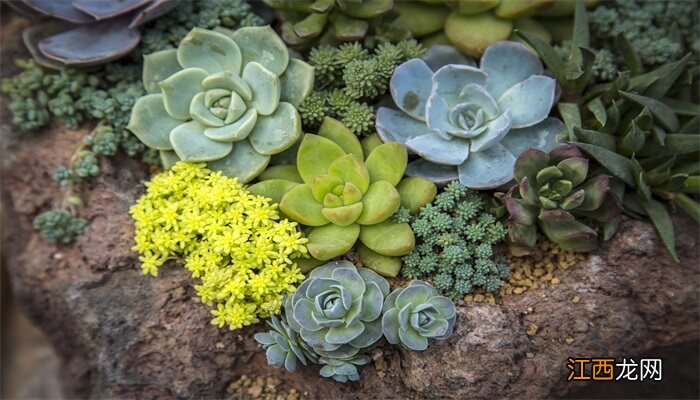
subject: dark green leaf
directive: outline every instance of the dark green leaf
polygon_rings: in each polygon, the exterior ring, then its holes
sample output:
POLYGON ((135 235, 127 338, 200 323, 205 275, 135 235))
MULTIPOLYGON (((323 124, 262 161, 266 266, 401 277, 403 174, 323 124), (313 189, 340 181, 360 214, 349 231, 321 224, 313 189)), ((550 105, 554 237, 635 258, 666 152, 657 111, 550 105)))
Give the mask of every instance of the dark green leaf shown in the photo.
POLYGON ((631 160, 605 148, 589 144, 581 143, 575 143, 579 148, 588 154, 611 173, 613 176, 617 177, 626 183, 629 187, 635 187, 635 183, 634 172, 631 160))
POLYGON ((625 135, 620 139, 617 149, 618 152, 625 155, 630 155, 636 152, 640 149, 645 145, 645 135, 643 131, 639 128, 633 119, 630 124, 625 135))
POLYGON ((574 19, 574 27, 572 41, 572 48, 586 48, 590 47, 589 27, 587 10, 583 0, 576 0, 574 19))
POLYGON ((591 111, 601 127, 605 125, 607 121, 607 117, 606 108, 600 98, 595 98, 587 104, 587 108, 591 111))
POLYGON ((676 81, 681 76, 689 61, 694 56, 690 53, 680 60, 666 64, 654 70, 642 75, 632 78, 630 82, 630 91, 643 92, 644 96, 655 98, 660 98, 666 95, 676 81))
POLYGON ((651 190, 647 182, 646 174, 644 170, 637 160, 633 157, 631 160, 634 172, 637 192, 641 196, 647 200, 651 199, 651 190))
POLYGON ((608 118, 605 125, 601 128, 601 132, 609 134, 613 134, 617 129, 619 125, 620 119, 620 113, 619 109, 615 100, 613 100, 611 106, 608 108, 606 113, 608 118))
POLYGON ((638 152, 638 156, 668 156, 692 153, 700 150, 700 135, 694 134, 668 134, 666 137, 665 146, 660 147, 652 143, 648 143, 638 152))
POLYGON ((653 199, 647 200, 638 198, 636 199, 650 219, 666 248, 674 261, 678 262, 679 260, 676 253, 675 246, 675 236, 674 227, 670 216, 665 206, 657 200, 653 199))
POLYGON ((661 127, 654 125, 651 130, 652 134, 652 138, 657 145, 660 146, 664 146, 665 144, 665 139, 667 135, 666 131, 661 128, 661 127))
POLYGON ((561 117, 566 126, 569 133, 569 140, 571 141, 575 140, 573 134, 574 128, 582 126, 581 113, 578 104, 572 103, 560 102, 557 106, 561 117))
POLYGON ((538 54, 547 67, 561 83, 563 82, 564 72, 564 64, 559 55, 552 46, 547 43, 534 34, 517 30, 514 32, 519 36, 538 53, 538 54))
POLYGON ((591 130, 587 130, 579 128, 575 128, 574 131, 578 141, 585 143, 591 144, 602 147, 611 151, 615 151, 616 147, 615 138, 610 135, 591 130))
POLYGON ((678 132, 679 133, 696 134, 700 134, 700 117, 696 116, 695 116, 685 124, 682 126, 678 132))
POLYGON ((639 75, 643 71, 643 67, 641 61, 637 52, 634 48, 629 42, 623 33, 620 33, 616 38, 616 44, 622 56, 625 61, 625 64, 629 69, 632 75, 635 76, 639 75))
POLYGON ((675 111, 676 114, 680 116, 685 116, 692 117, 700 115, 700 105, 689 101, 683 101, 678 99, 663 97, 661 101, 675 111))
POLYGON ((668 130, 672 131, 676 131, 679 129, 680 125, 677 115, 672 108, 661 102, 651 97, 640 96, 636 94, 623 91, 620 92, 622 96, 648 109, 659 123, 668 130))
POLYGON ((697 222, 700 222, 700 205, 699 203, 683 193, 676 193, 673 199, 674 204, 685 211, 687 213, 697 222))

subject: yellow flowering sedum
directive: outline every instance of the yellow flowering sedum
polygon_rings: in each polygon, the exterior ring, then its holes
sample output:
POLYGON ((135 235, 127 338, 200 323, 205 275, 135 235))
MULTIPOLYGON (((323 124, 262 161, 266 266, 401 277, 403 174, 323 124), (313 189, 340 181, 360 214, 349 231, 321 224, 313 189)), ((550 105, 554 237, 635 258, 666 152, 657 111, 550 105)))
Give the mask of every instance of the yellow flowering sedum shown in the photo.
POLYGON ((170 259, 183 259, 188 270, 202 282, 194 287, 202 301, 214 308, 212 324, 238 329, 280 312, 283 296, 297 290, 295 285, 305 279, 293 259, 306 256, 306 240, 297 229, 297 223, 279 219, 277 204, 271 204, 269 199, 251 194, 236 180, 208 170, 205 165, 179 162, 171 169, 156 176, 146 184, 147 191, 130 210, 136 229, 134 250, 139 252, 143 273, 157 276, 159 267, 170 259))

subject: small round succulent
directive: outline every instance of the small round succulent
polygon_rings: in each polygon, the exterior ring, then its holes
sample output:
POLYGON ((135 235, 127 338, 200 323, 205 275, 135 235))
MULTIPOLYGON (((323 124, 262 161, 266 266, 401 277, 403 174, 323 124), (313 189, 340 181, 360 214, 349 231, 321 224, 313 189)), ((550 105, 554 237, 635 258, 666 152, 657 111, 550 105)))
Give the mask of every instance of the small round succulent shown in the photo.
POLYGON ((191 30, 176 49, 164 50, 145 56, 143 77, 145 87, 149 94, 139 99, 134 105, 128 127, 144 144, 160 151, 166 168, 179 160, 191 162, 209 162, 209 168, 245 183, 253 179, 266 168, 272 155, 282 152, 293 145, 301 137, 301 122, 297 107, 313 88, 313 68, 298 59, 290 58, 288 49, 270 26, 258 27, 247 27, 232 31, 220 28, 215 31, 197 28, 191 30))
POLYGON ((266 351, 266 355, 269 363, 277 368, 284 368, 291 372, 295 371, 298 361, 305 365, 310 361, 315 363, 318 361, 318 357, 308 345, 303 340, 299 340, 298 333, 290 329, 287 323, 283 320, 273 315, 267 324, 273 329, 268 332, 256 333, 254 336, 256 341, 260 343, 266 351))
POLYGON ((338 382, 344 383, 348 381, 359 381, 360 377, 357 367, 369 363, 370 357, 366 355, 357 355, 346 359, 337 359, 321 357, 318 362, 325 365, 319 371, 319 374, 324 377, 331 378, 338 382))
POLYGON ((398 110, 382 107, 377 111, 376 128, 383 141, 401 143, 423 158, 410 164, 405 172, 409 175, 422 176, 441 184, 458 179, 466 187, 478 189, 492 189, 512 181, 515 158, 529 146, 549 150, 555 146, 557 134, 566 132, 563 123, 557 118, 547 118, 555 100, 556 81, 545 75, 541 61, 522 44, 503 40, 489 46, 484 53, 479 68, 450 46, 434 46, 420 59, 412 59, 397 67, 390 81, 391 94, 398 110))
POLYGON ((518 183, 505 194, 500 196, 509 214, 509 237, 511 244, 525 249, 534 247, 536 240, 536 226, 539 226, 546 236, 565 250, 574 251, 590 251, 596 248, 598 236, 596 231, 576 217, 586 218, 602 223, 609 222, 621 214, 622 206, 619 197, 611 190, 609 177, 605 175, 589 176, 589 160, 585 158, 575 145, 567 144, 558 147, 547 153, 534 149, 525 150, 515 162, 515 178, 518 183))
POLYGON ((285 311, 289 327, 321 357, 343 359, 357 355, 360 351, 374 345, 382 336, 382 328, 381 315, 384 298, 389 292, 389 286, 386 280, 371 270, 364 268, 359 269, 346 260, 328 263, 313 270, 293 295, 285 300, 285 311))
POLYGON ((451 336, 456 318, 455 304, 448 298, 438 294, 437 290, 424 281, 414 280, 405 288, 396 289, 386 297, 383 307, 382 330, 388 342, 392 344, 400 344, 412 350, 423 351, 427 348, 431 340, 442 340, 451 336))

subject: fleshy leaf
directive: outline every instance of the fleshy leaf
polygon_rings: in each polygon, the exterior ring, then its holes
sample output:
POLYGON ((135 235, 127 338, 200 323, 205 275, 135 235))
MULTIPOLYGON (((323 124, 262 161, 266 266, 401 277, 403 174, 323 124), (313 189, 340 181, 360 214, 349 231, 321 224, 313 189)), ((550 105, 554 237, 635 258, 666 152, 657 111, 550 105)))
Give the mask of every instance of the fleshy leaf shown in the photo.
POLYGON ((421 121, 425 121, 425 112, 426 102, 431 93, 433 72, 427 64, 421 59, 412 59, 398 66, 391 78, 390 85, 390 91, 396 105, 403 111, 412 117, 421 121))
POLYGON ((404 113, 396 110, 385 107, 380 107, 377 112, 376 123, 377 132, 380 138, 385 142, 398 142, 404 144, 408 141, 416 137, 431 133, 430 129, 422 122, 415 119, 411 118, 404 113))
POLYGON ((480 190, 496 188, 507 183, 513 179, 513 169, 515 162, 515 158, 504 145, 500 144, 480 152, 471 153, 469 159, 458 167, 459 177, 460 182, 466 187, 480 190))
POLYGON ((249 139, 254 148, 260 153, 269 155, 279 153, 292 146, 301 136, 301 122, 299 114, 291 104, 282 101, 272 115, 258 117, 257 121, 250 134, 249 139))
POLYGON ((307 183, 312 183, 315 176, 326 174, 328 173, 328 168, 332 162, 346 154, 341 147, 331 140, 317 135, 306 134, 303 139, 300 146, 297 158, 297 166, 302 179, 307 183))
POLYGON ((213 140, 226 142, 237 141, 247 138, 251 131, 256 125, 258 117, 255 109, 249 109, 238 120, 233 123, 219 127, 208 127, 204 132, 206 136, 213 140))
POLYGON ((182 69, 177 60, 177 49, 167 49, 145 55, 144 54, 143 73, 143 81, 144 87, 148 93, 160 93, 162 88, 157 84, 182 69))
POLYGON ((355 224, 344 227, 329 224, 324 226, 313 228, 306 237, 310 240, 307 244, 307 248, 310 254, 315 258, 319 260, 327 260, 341 255, 350 250, 357 240, 360 233, 360 226, 355 224))
POLYGON ((566 133, 566 129, 564 125, 559 119, 550 117, 535 125, 525 128, 515 129, 511 129, 507 135, 501 140, 501 144, 505 146, 516 157, 529 147, 536 148, 545 151, 550 151, 558 146, 557 137, 566 133))
POLYGON ((428 65, 432 71, 437 71, 442 67, 449 64, 454 64, 476 66, 474 60, 460 52, 455 47, 447 45, 432 45, 421 57, 428 65))
POLYGON ((322 213, 331 223, 340 226, 347 226, 356 222, 363 210, 363 203, 357 203, 349 205, 332 208, 323 208, 322 213))
POLYGON ((170 141, 176 153, 181 160, 189 162, 203 162, 217 160, 229 154, 232 149, 232 144, 214 141, 208 138, 204 134, 205 126, 195 121, 191 121, 174 128, 170 133, 170 141))
POLYGON ((281 93, 281 85, 278 77, 268 70, 262 65, 256 62, 252 62, 247 64, 244 68, 242 76, 243 80, 250 86, 253 92, 253 97, 251 101, 250 106, 256 109, 260 115, 265 116, 271 115, 277 109, 281 93))
POLYGON ((163 96, 160 94, 151 94, 139 98, 133 106, 131 115, 127 129, 134 133, 140 141, 149 147, 159 150, 170 150, 173 148, 170 142, 170 132, 185 121, 173 118, 167 112, 163 103, 163 96))
POLYGON ((280 76, 281 94, 280 100, 291 104, 296 107, 312 92, 314 84, 314 68, 305 62, 295 58, 289 59, 289 64, 283 75, 280 76))
POLYGON ((370 249, 360 242, 356 246, 358 257, 365 267, 385 277, 396 277, 402 265, 400 257, 384 256, 370 249))
POLYGON ((171 150, 160 150, 159 155, 164 169, 169 169, 178 162, 181 161, 175 152, 171 150))
POLYGON ((438 70, 432 77, 433 86, 431 93, 437 93, 448 98, 456 98, 460 95, 462 88, 469 84, 485 85, 487 79, 486 74, 477 68, 465 65, 446 65, 438 70))
POLYGON ((175 118, 185 120, 190 119, 190 105, 195 95, 202 91, 202 82, 208 75, 204 69, 198 68, 187 68, 172 75, 165 80, 160 82, 159 85, 162 90, 165 108, 169 114, 175 118))
POLYGON ((242 140, 234 143, 232 151, 224 157, 208 163, 208 168, 214 171, 221 171, 223 175, 233 178, 237 178, 240 183, 248 183, 259 175, 268 165, 270 161, 270 156, 258 153, 250 144, 248 140, 242 140))
POLYGON ((347 154, 333 161, 328 167, 328 173, 336 176, 342 179, 343 181, 352 183, 359 188, 362 193, 366 193, 370 183, 369 173, 364 163, 355 156, 351 154, 347 154))
POLYGON ((399 256, 407 254, 412 250, 415 244, 415 238, 409 225, 405 223, 397 223, 389 219, 378 224, 362 226, 359 236, 362 243, 372 250, 380 254, 388 256, 399 256))
POLYGON ((234 91, 246 101, 251 101, 253 97, 253 92, 249 85, 240 77, 230 71, 223 71, 218 73, 207 76, 202 82, 202 88, 206 90, 215 89, 224 89, 234 91))
POLYGON ((386 181, 379 181, 372 183, 362 199, 363 206, 362 213, 356 221, 362 225, 374 225, 387 219, 399 208, 401 201, 399 193, 393 185, 386 181))
POLYGON ((509 89, 499 98, 497 102, 502 111, 509 110, 513 128, 522 128, 531 126, 536 124, 547 118, 554 102, 556 82, 551 78, 544 76, 535 75, 530 77, 523 81, 516 84, 509 89))
POLYGON ((539 225, 543 232, 549 239, 557 244, 563 249, 569 251, 582 252, 586 252, 594 250, 598 247, 597 234, 593 229, 575 219, 572 215, 565 211, 559 210, 542 210, 538 217, 539 225))
POLYGON ((375 148, 366 159, 365 164, 369 172, 371 182, 386 181, 393 185, 397 185, 403 176, 407 163, 407 154, 404 146, 398 143, 385 143, 375 148))
POLYGON ((240 47, 243 65, 253 62, 259 63, 266 67, 272 73, 279 76, 287 69, 289 62, 289 52, 285 44, 273 29, 269 25, 258 27, 245 27, 237 29, 231 36, 240 47))
POLYGON ((438 164, 451 165, 456 166, 462 164, 470 155, 470 141, 459 138, 454 138, 451 140, 446 140, 434 133, 430 133, 411 139, 405 145, 418 154, 424 159, 438 164))
POLYGON ((492 147, 500 142, 509 132, 511 128, 510 110, 506 110, 504 113, 485 124, 487 130, 480 135, 471 139, 471 152, 478 152, 492 147))
POLYGON ((258 179, 261 181, 271 179, 283 179, 299 183, 304 183, 298 172, 295 165, 282 165, 280 164, 271 166, 258 176, 258 179))
POLYGON ((407 208, 411 214, 415 214, 424 206, 432 201, 435 197, 437 193, 437 188, 435 184, 429 180, 421 177, 407 177, 400 181, 396 188, 401 196, 401 207, 407 208))
POLYGON ((422 159, 417 159, 407 165, 406 172, 406 176, 417 177, 422 177, 436 184, 446 184, 459 178, 457 167, 432 163, 422 159))
POLYGON ((520 43, 509 41, 501 41, 493 44, 486 49, 480 63, 480 67, 488 76, 486 84, 486 88, 494 98, 499 98, 510 88, 516 84, 534 75, 541 75, 543 71, 543 67, 538 57, 520 43))
POLYGON ((230 38, 223 34, 209 30, 194 27, 180 43, 177 52, 177 57, 178 61, 185 69, 190 68, 200 68, 204 70, 209 74, 213 74, 224 71, 230 71, 236 74, 240 73, 242 56, 239 46, 230 38))
POLYGON ((318 135, 329 139, 337 144, 348 154, 354 154, 360 159, 364 159, 364 153, 360 142, 357 136, 338 120, 330 117, 325 117, 318 131, 318 135))
POLYGON ((299 184, 299 183, 283 179, 270 179, 268 180, 262 181, 248 187, 248 189, 251 193, 269 198, 275 203, 280 203, 285 193, 287 192, 299 184))
POLYGON ((322 214, 322 205, 315 200, 313 196, 309 185, 303 184, 295 187, 288 191, 283 197, 280 203, 280 209, 292 219, 305 225, 312 226, 319 226, 328 224, 328 219, 322 214))

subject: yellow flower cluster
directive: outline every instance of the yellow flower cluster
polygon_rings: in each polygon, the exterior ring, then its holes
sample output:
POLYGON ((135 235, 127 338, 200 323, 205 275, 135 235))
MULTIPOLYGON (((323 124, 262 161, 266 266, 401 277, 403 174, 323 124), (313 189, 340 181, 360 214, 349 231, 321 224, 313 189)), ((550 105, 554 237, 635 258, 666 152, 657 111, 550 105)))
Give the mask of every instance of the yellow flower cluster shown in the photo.
POLYGON ((297 229, 297 223, 279 219, 277 204, 271 204, 269 199, 251 194, 236 180, 208 170, 205 165, 180 162, 171 169, 156 176, 146 184, 147 191, 130 210, 136 229, 134 250, 139 252, 143 273, 157 276, 159 267, 170 259, 184 259, 186 267, 202 283, 194 287, 203 302, 214 308, 212 324, 238 329, 280 312, 283 296, 294 292, 297 284, 305 279, 293 259, 307 256, 306 240, 297 229))

